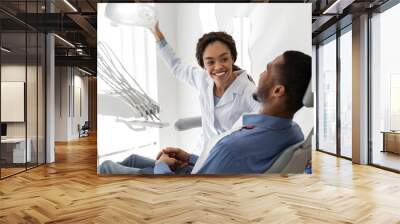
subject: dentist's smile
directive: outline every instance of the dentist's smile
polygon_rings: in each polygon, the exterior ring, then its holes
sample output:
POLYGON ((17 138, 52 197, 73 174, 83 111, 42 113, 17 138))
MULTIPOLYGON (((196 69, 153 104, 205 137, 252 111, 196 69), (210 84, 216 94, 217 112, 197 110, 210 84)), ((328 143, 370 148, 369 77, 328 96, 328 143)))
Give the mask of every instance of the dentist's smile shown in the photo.
POLYGON ((223 71, 225 72, 213 73, 217 76, 222 76, 226 74, 228 72, 223 71))

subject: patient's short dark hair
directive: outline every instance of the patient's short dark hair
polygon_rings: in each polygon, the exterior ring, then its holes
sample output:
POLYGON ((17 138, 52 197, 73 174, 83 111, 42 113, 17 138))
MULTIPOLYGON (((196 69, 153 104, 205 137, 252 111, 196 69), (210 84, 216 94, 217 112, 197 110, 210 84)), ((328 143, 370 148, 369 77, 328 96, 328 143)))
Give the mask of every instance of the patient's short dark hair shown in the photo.
POLYGON ((294 113, 298 110, 303 106, 303 98, 304 96, 311 78, 311 73, 312 65, 311 67, 312 60, 310 56, 298 51, 287 51, 283 53, 283 58, 284 64, 280 68, 279 83, 285 86, 286 98, 286 107, 288 111, 294 113))
MULTIPOLYGON (((233 62, 235 62, 237 58, 237 52, 235 42, 231 35, 225 32, 219 31, 221 32, 210 32, 203 35, 198 41, 196 48, 196 58, 199 64, 203 69, 204 67, 203 54, 205 49, 208 45, 217 41, 219 41, 225 44, 229 49, 232 56, 233 62)), ((239 66, 233 65, 233 71, 240 70, 239 66)))

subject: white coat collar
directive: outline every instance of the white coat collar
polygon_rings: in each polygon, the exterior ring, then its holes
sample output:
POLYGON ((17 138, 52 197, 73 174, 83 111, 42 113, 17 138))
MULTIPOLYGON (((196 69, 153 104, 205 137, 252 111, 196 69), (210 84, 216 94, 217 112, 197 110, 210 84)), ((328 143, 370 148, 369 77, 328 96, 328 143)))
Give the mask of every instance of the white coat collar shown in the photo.
MULTIPOLYGON (((247 74, 245 70, 240 70, 240 72, 236 78, 227 89, 224 93, 219 102, 215 107, 219 107, 224 105, 234 100, 237 95, 242 95, 245 89, 250 81, 247 76, 247 74)), ((208 91, 207 89, 208 97, 208 102, 210 103, 210 107, 214 109, 214 83, 213 79, 209 78, 208 81, 208 91)))

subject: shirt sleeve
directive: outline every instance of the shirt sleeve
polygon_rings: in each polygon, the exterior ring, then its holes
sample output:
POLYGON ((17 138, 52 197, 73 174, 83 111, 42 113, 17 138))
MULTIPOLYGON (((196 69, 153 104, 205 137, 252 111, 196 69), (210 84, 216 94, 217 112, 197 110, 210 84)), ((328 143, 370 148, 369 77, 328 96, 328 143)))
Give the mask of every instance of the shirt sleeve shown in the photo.
POLYGON ((195 165, 195 164, 197 161, 199 157, 199 156, 192 154, 190 154, 189 161, 190 166, 191 165, 195 165))
POLYGON ((158 48, 161 49, 167 45, 166 39, 164 38, 162 39, 156 43, 158 48))
POLYGON ((161 39, 163 40, 158 41, 156 45, 158 55, 159 55, 164 62, 168 69, 172 74, 176 78, 187 83, 191 86, 197 89, 200 89, 201 81, 206 77, 207 77, 204 70, 197 66, 194 66, 183 63, 181 59, 177 57, 175 52, 165 39, 161 39))
POLYGON ((154 174, 173 174, 173 173, 169 167, 165 162, 161 161, 160 162, 156 162, 154 169, 154 174))

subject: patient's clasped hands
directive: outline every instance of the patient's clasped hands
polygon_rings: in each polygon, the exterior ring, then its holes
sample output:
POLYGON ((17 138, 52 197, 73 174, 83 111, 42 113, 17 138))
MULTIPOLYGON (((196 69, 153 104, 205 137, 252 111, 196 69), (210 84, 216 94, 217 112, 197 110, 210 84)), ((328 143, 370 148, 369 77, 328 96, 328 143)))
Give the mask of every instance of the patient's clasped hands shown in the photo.
POLYGON ((179 148, 169 147, 166 148, 161 150, 157 156, 156 158, 157 162, 163 161, 164 162, 173 170, 177 168, 182 168, 188 165, 190 157, 190 154, 179 148))

